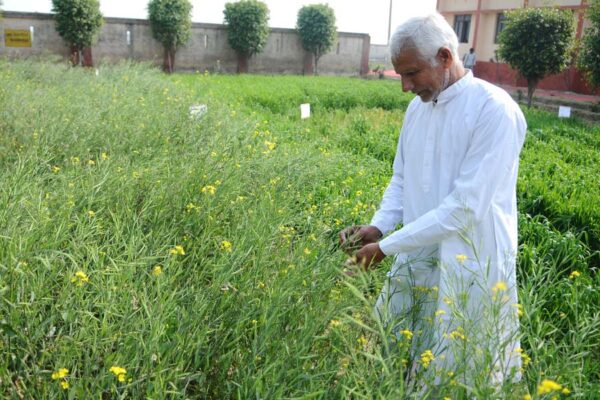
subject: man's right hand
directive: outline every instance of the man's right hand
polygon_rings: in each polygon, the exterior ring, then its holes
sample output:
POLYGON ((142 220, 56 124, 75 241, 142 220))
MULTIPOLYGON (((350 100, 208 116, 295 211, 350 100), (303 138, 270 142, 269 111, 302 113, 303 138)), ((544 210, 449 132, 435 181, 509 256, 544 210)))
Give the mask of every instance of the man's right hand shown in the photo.
POLYGON ((377 242, 382 236, 382 232, 377 227, 369 225, 354 225, 356 226, 347 227, 339 233, 340 245, 345 252, 352 255, 359 249, 365 246, 365 245, 377 242))

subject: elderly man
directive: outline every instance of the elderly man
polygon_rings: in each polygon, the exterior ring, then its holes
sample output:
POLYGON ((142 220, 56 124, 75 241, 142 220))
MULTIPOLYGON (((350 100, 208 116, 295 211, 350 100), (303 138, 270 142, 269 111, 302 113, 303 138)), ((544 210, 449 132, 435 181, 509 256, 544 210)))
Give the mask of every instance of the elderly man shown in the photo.
POLYGON ((457 52, 458 39, 442 15, 434 14, 409 20, 397 28, 391 40, 390 49, 395 71, 401 75, 403 90, 416 94, 406 112, 393 165, 393 175, 370 225, 351 226, 340 232, 341 243, 347 249, 365 266, 375 265, 388 256, 396 257, 375 309, 386 323, 395 325, 395 333, 412 331, 413 374, 426 370, 448 369, 450 376, 458 372, 474 380, 482 374, 487 382, 519 379, 520 360, 518 335, 518 312, 515 263, 517 236, 516 186, 519 156, 526 132, 526 123, 519 107, 502 89, 476 78, 462 64, 457 52))

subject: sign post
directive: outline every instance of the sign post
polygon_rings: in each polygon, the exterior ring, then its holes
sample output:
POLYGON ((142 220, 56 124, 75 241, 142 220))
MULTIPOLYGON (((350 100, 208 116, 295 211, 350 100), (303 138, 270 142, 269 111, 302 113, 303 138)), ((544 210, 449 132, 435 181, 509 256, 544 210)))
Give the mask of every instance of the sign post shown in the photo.
POLYGON ((32 39, 30 30, 4 29, 5 45, 7 47, 32 47, 32 39))

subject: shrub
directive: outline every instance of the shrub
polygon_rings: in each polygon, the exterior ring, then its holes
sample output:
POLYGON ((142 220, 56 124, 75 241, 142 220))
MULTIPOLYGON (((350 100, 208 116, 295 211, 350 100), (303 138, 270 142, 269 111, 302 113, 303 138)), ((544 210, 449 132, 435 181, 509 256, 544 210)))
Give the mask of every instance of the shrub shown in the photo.
MULTIPOLYGON (((64 40, 68 43, 71 48, 71 60, 74 66, 79 64, 79 52, 89 47, 95 42, 97 34, 102 26, 103 20, 99 7, 99 0, 52 0, 52 10, 55 14, 56 30, 64 40)), ((93 66, 91 50, 84 55, 84 66, 93 66)))
POLYGON ((151 0, 148 6, 149 18, 152 31, 154 38, 162 43, 165 51, 163 68, 165 72, 172 73, 174 64, 174 58, 178 46, 183 45, 188 42, 191 34, 191 12, 192 6, 188 0, 151 0))
POLYGON ((228 44, 238 53, 238 71, 242 73, 247 72, 248 66, 248 59, 253 55, 261 52, 266 43, 269 32, 268 22, 269 16, 269 10, 265 3, 257 0, 244 0, 234 3, 226 3, 224 11, 224 16, 225 22, 228 26, 228 44))
POLYGON ((318 75, 318 61, 322 55, 331 49, 336 39, 336 31, 334 10, 326 4, 316 4, 302 7, 299 11, 297 21, 297 28, 303 48, 313 54, 314 64, 314 73, 318 75))
POLYGON ((574 31, 572 14, 568 11, 548 8, 526 8, 507 12, 506 28, 500 34, 500 41, 499 54, 502 59, 506 60, 511 67, 517 70, 528 81, 528 106, 530 107, 534 91, 539 81, 547 75, 561 72, 567 65, 570 60, 574 31))
POLYGON ((596 87, 600 86, 600 66, 597 61, 600 57, 600 1, 596 0, 593 0, 588 11, 588 17, 591 22, 591 26, 586 29, 582 42, 581 50, 578 61, 579 68, 583 70, 589 83, 593 86, 596 87))

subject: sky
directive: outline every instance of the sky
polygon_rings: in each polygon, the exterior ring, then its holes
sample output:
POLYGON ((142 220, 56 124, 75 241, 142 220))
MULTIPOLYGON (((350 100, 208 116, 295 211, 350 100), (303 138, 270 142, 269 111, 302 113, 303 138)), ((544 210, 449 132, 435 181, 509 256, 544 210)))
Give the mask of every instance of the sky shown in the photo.
MULTIPOLYGON (((269 26, 283 28, 294 28, 298 10, 304 5, 318 3, 327 3, 335 10, 337 31, 367 33, 371 35, 371 44, 387 44, 390 0, 315 0, 311 1, 295 0, 261 0, 268 5, 270 12, 269 26)), ((106 17, 138 18, 147 19, 147 6, 148 0, 100 0, 101 13, 106 17)), ((411 17, 435 11, 436 0, 392 0, 392 32, 396 26, 411 17)), ((226 0, 190 0, 193 6, 192 17, 192 22, 223 23, 223 11, 226 0)), ((4 0, 3 9, 7 11, 17 11, 50 13, 52 6, 51 0, 4 0)))

